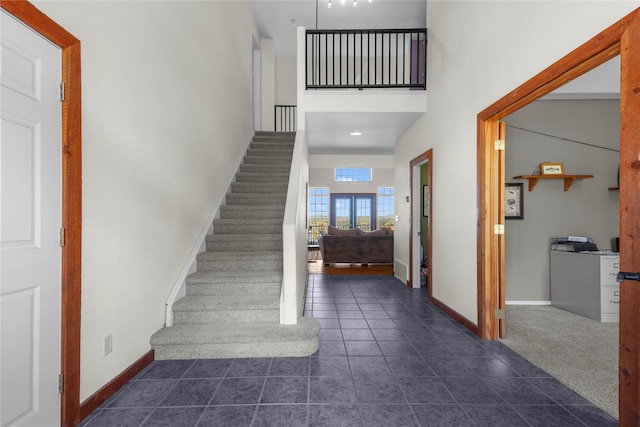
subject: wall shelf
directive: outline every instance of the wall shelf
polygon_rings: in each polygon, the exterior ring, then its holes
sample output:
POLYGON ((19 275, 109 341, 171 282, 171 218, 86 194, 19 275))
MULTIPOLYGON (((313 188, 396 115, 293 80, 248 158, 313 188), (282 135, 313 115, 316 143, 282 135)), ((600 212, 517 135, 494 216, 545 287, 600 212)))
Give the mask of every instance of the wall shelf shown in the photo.
POLYGON ((540 179, 560 179, 564 180, 564 191, 567 191, 575 181, 577 179, 593 178, 593 175, 521 175, 513 177, 516 179, 528 179, 529 184, 527 189, 531 192, 540 179))

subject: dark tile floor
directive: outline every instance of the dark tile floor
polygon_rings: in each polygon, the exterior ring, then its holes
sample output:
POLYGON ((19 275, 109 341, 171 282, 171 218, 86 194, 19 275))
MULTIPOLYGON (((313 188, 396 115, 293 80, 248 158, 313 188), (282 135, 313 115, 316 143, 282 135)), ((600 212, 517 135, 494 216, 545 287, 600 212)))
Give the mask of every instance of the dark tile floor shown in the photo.
POLYGON ((320 350, 311 357, 207 360, 156 361, 83 422, 82 426, 234 426, 382 426, 387 427, 410 426, 563 426, 615 426, 618 422, 500 343, 481 340, 429 303, 425 290, 411 290, 391 276, 327 276, 311 274, 309 278, 305 315, 318 319, 322 326, 320 350))

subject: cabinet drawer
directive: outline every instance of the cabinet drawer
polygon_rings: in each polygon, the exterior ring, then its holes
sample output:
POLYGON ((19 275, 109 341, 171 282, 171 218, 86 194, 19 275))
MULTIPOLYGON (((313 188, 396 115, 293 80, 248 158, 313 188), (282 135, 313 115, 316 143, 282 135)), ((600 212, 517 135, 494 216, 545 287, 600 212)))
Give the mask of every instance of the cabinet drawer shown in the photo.
POLYGON ((603 286, 601 289, 601 313, 619 313, 620 299, 620 291, 619 286, 603 286))
POLYGON ((617 285, 616 277, 620 270, 620 263, 619 256, 600 256, 600 284, 603 286, 613 286, 617 285))

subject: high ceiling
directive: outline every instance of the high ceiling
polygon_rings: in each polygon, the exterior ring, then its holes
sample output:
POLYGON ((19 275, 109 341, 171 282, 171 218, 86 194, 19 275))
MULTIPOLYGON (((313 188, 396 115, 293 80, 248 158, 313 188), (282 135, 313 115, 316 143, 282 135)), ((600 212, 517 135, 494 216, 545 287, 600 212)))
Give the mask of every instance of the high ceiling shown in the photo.
MULTIPOLYGON (((353 0, 331 0, 332 8, 327 7, 329 0, 252 0, 250 2, 261 37, 273 39, 277 57, 296 57, 296 26, 303 26, 308 29, 359 29, 426 28, 426 0, 357 0, 357 6, 353 7, 353 0)), ((307 134, 311 153, 334 154, 366 153, 371 154, 393 154, 396 140, 405 133, 421 115, 416 113, 308 113, 307 118, 307 134), (350 136, 353 131, 363 132, 361 136, 350 136)), ((619 76, 619 62, 615 60, 598 68, 551 94, 545 99, 593 99, 614 98, 618 96, 619 76)), ((541 70, 549 63, 540 65, 541 70)))
POLYGON ((276 55, 294 57, 296 53, 296 26, 303 26, 308 29, 316 29, 316 16, 318 29, 367 29, 422 28, 426 27, 426 0, 358 0, 357 7, 353 7, 353 0, 331 0, 332 7, 328 8, 328 0, 251 0, 251 5, 258 28, 262 37, 273 39, 275 44, 276 55))
MULTIPOLYGON (((296 57, 296 26, 303 26, 308 29, 316 29, 316 21, 319 29, 359 29, 424 28, 426 24, 426 0, 358 0, 355 8, 352 0, 331 0, 332 6, 328 8, 328 0, 287 0, 283 1, 261 0, 252 0, 251 5, 260 34, 264 38, 273 39, 277 57, 296 57)), ((419 118, 420 114, 408 113, 310 113, 307 116, 307 135, 311 153, 336 154, 362 153, 373 154, 393 154, 396 140, 419 118), (350 136, 354 130, 364 133, 359 136, 350 136)))

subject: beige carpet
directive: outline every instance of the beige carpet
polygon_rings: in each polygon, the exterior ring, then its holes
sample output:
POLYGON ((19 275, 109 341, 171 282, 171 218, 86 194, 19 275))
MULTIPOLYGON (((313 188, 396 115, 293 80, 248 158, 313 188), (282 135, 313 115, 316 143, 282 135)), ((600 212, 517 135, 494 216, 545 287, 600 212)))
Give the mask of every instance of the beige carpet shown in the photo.
POLYGON ((603 323, 550 306, 531 306, 509 305, 506 311, 506 337, 502 342, 527 359, 553 376, 603 410, 618 419, 618 359, 619 327, 618 323, 603 323))

